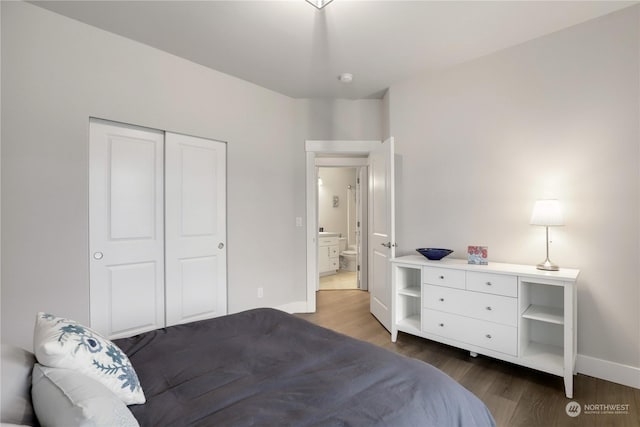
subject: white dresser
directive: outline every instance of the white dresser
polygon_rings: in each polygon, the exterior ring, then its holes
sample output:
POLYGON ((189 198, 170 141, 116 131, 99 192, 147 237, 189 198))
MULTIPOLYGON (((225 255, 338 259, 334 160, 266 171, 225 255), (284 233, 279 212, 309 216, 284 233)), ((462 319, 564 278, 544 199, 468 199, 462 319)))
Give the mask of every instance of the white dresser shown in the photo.
POLYGON ((562 269, 554 272, 538 270, 535 266, 494 263, 486 265, 469 265, 466 260, 450 259, 431 261, 419 255, 413 255, 392 259, 392 341, 396 342, 398 331, 408 333, 469 350, 473 356, 481 354, 564 377, 566 397, 572 398, 576 353, 576 282, 580 270, 562 269))

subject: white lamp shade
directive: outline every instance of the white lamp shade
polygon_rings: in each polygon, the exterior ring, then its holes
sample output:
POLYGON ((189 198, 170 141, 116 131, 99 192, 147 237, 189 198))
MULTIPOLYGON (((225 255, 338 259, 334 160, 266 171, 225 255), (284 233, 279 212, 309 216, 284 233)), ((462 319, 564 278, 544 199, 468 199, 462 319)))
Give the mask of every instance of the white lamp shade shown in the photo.
POLYGON ((548 200, 539 200, 535 203, 530 222, 531 225, 552 226, 560 226, 564 225, 563 213, 559 201, 554 199, 550 199, 548 200))

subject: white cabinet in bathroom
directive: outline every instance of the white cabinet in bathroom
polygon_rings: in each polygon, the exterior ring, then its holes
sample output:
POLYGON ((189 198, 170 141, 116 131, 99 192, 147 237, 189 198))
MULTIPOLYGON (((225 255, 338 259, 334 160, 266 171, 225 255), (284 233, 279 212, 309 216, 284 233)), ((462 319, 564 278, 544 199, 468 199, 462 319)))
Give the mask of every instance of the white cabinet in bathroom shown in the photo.
POLYGON ((335 274, 339 268, 339 240, 337 235, 335 236, 319 237, 319 248, 318 255, 319 273, 322 275, 335 274))

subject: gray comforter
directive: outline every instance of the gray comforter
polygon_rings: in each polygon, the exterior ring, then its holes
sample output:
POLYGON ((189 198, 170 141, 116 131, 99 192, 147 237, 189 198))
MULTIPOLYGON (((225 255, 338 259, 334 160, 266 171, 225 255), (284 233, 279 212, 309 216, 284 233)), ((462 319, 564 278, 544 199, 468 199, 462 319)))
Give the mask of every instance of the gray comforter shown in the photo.
POLYGON ((137 372, 147 399, 146 404, 129 407, 142 426, 281 426, 285 425, 306 426, 494 426, 493 418, 483 403, 476 397, 438 369, 421 361, 411 359, 315 325, 301 319, 273 309, 257 309, 209 320, 171 327, 115 341, 129 357, 137 372))

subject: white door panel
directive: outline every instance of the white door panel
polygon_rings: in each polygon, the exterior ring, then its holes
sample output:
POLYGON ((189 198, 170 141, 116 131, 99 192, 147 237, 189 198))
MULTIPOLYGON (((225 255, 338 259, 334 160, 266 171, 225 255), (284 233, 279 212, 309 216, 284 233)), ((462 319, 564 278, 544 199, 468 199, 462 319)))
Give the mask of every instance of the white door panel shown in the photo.
POLYGON ((226 181, 226 145, 221 142, 166 132, 165 184, 166 188, 166 225, 165 229, 166 249, 166 301, 167 325, 171 325, 223 315, 227 313, 226 288, 226 181))
POLYGON ((144 140, 114 136, 110 138, 108 149, 109 174, 110 234, 111 239, 152 239, 156 238, 156 184, 161 177, 156 173, 156 141, 144 140))
MULTIPOLYGON (((203 257, 184 259, 178 261, 180 265, 179 278, 181 285, 181 297, 180 306, 181 317, 186 318, 191 318, 203 316, 208 316, 209 313, 214 312, 219 304, 217 290, 212 284, 216 283, 218 274, 217 267, 218 261, 216 256, 203 257)), ((170 304, 174 304, 173 300, 170 304)))
POLYGON ((369 155, 370 166, 369 233, 370 237, 369 246, 370 273, 369 277, 370 305, 371 312, 381 323, 386 329, 391 330, 391 272, 389 260, 395 256, 394 197, 394 142, 392 137, 382 143, 379 150, 374 151, 369 155))
POLYGON ((131 335, 164 326, 164 285, 163 198, 163 132, 132 126, 91 119, 89 160, 90 180, 89 206, 90 216, 90 308, 91 326, 109 338, 131 335))
POLYGON ((145 263, 129 264, 113 266, 106 266, 110 274, 108 300, 118 304, 108 304, 111 308, 111 335, 120 335, 132 332, 132 324, 136 329, 157 328, 156 311, 156 306, 146 303, 141 305, 139 301, 145 301, 150 295, 152 301, 157 299, 156 276, 157 265, 154 261, 145 263))

